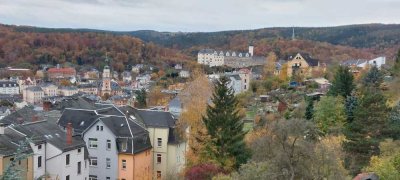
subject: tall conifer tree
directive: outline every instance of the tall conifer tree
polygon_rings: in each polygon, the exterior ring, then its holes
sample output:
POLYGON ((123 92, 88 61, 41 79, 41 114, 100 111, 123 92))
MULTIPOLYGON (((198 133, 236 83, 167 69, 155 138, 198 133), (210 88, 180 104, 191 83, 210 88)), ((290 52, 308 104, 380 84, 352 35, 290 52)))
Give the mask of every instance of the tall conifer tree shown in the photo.
POLYGON ((334 74, 334 79, 330 88, 328 92, 328 95, 335 96, 341 95, 342 96, 345 98, 350 95, 351 95, 351 93, 355 87, 354 83, 354 79, 353 75, 348 67, 340 66, 339 65, 338 71, 337 69, 335 76, 334 74))
POLYGON ((223 167, 229 167, 237 169, 241 164, 245 163, 250 157, 250 150, 245 146, 244 137, 246 133, 243 129, 244 124, 242 120, 243 117, 239 114, 237 107, 238 102, 234 95, 233 88, 228 87, 230 80, 226 77, 222 77, 216 82, 212 100, 212 104, 207 106, 206 115, 203 120, 211 139, 209 143, 211 148, 206 149, 212 158, 223 167))

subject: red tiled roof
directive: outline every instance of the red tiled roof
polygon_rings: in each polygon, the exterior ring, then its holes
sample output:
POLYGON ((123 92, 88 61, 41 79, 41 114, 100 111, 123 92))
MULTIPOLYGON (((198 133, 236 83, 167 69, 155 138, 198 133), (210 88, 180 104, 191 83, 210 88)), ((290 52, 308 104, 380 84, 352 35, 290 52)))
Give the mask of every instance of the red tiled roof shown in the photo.
POLYGON ((77 71, 73 68, 49 68, 48 71, 48 73, 60 73, 75 74, 76 72, 77 71))

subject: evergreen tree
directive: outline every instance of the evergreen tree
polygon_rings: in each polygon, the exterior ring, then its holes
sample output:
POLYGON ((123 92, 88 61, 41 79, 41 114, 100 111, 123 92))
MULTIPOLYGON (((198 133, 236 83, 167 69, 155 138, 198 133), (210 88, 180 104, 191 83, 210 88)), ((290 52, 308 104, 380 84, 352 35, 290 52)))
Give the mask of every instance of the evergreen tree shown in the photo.
POLYGON ((307 101, 307 105, 305 114, 305 118, 308 120, 309 120, 313 119, 314 113, 314 105, 313 101, 314 102, 312 98, 309 98, 307 101))
POLYGON ((354 118, 354 112, 357 106, 357 97, 355 95, 351 95, 347 97, 345 101, 345 107, 346 119, 348 123, 352 122, 354 118))
POLYGON ((141 108, 145 108, 147 105, 146 101, 147 95, 147 93, 145 89, 144 88, 140 89, 142 90, 136 91, 136 99, 138 103, 138 107, 141 108))
POLYGON ((392 138, 396 140, 399 140, 400 138, 400 102, 397 102, 399 103, 395 106, 394 106, 389 115, 388 122, 389 123, 388 128, 389 128, 387 133, 392 138))
POLYGON ((345 97, 349 96, 355 87, 354 82, 353 83, 354 79, 353 74, 351 73, 349 68, 344 66, 339 66, 334 76, 334 80, 332 82, 332 86, 331 84, 330 88, 328 92, 328 95, 335 96, 341 95, 341 96, 345 97))
POLYGON ((209 143, 212 148, 206 148, 212 159, 214 160, 223 167, 237 169, 241 164, 246 163, 250 156, 250 150, 245 146, 244 137, 246 133, 242 130, 244 124, 237 108, 238 102, 234 95, 233 88, 228 87, 229 79, 225 77, 221 77, 216 83, 212 99, 212 105, 207 106, 206 114, 203 118, 203 121, 206 127, 207 131, 211 138, 209 143))
POLYGON ((3 173, 4 174, 0 176, 0 180, 18 180, 23 179, 23 173, 25 173, 23 169, 22 169, 18 166, 17 165, 18 162, 21 161, 28 159, 28 157, 32 156, 32 154, 30 151, 29 142, 31 142, 28 138, 28 140, 19 142, 18 147, 13 157, 15 159, 9 163, 5 168, 3 173))
POLYGON ((387 117, 389 109, 386 104, 387 99, 379 89, 380 83, 380 72, 376 67, 372 67, 370 70, 362 80, 363 84, 358 102, 358 104, 354 110, 353 120, 347 123, 344 133, 347 141, 344 144, 344 148, 347 153, 347 161, 346 165, 353 174, 358 174, 363 167, 368 164, 371 156, 379 154, 379 144, 381 140, 390 137, 384 130, 388 128, 387 117))
POLYGON ((362 85, 365 90, 365 88, 372 89, 378 89, 381 84, 382 83, 384 79, 384 75, 383 74, 376 66, 372 66, 367 74, 363 77, 362 81, 362 85))

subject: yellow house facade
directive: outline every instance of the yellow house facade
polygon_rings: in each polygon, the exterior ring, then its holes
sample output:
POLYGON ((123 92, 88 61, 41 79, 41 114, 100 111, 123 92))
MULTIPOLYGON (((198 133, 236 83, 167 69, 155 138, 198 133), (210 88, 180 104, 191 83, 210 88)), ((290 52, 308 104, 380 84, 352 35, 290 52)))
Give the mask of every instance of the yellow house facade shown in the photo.
POLYGON ((292 77, 295 74, 305 77, 311 77, 314 70, 315 71, 324 71, 324 69, 325 68, 321 67, 319 60, 311 58, 310 56, 304 56, 299 53, 297 53, 292 59, 287 62, 287 75, 288 77, 292 77))
MULTIPOLYGON (((21 175, 20 173, 21 180, 33 180, 33 160, 32 156, 31 156, 26 159, 19 161, 15 163, 16 169, 21 170, 21 175)), ((4 172, 13 159, 14 161, 14 156, 9 156, 5 157, 0 157, 0 177, 2 177, 4 172)))

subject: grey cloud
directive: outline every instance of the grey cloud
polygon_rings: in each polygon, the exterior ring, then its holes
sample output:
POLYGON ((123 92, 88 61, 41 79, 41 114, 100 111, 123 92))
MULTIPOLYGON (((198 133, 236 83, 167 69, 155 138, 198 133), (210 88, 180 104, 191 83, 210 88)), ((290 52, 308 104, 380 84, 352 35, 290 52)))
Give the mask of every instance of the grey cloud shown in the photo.
POLYGON ((374 22, 389 23, 400 23, 400 13, 397 9, 400 4, 398 0, 337 0, 333 1, 327 0, 0 0, 0 23, 53 27, 94 28, 112 30, 127 30, 150 29, 165 31, 210 31, 240 29, 250 29, 277 26, 327 26, 360 23, 370 23, 374 22))

